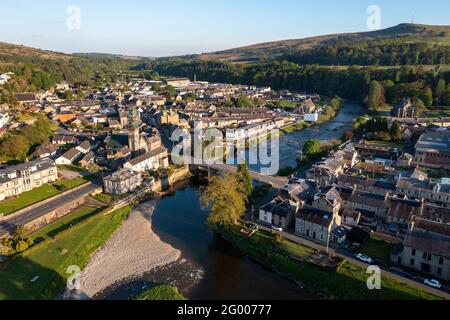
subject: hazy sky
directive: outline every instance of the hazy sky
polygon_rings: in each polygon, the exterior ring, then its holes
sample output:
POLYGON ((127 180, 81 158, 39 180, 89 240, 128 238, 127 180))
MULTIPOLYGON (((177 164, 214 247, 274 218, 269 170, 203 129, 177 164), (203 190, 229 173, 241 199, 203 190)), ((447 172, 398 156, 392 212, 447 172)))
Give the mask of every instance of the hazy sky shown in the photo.
POLYGON ((148 56, 159 56, 206 52, 225 49, 267 41, 288 39, 343 32, 367 31, 367 6, 376 5, 381 8, 381 27, 388 27, 404 22, 410 22, 414 14, 416 23, 450 25, 450 1, 446 0, 351 0, 182 0, 0 0, 0 41, 20 44, 45 49, 70 53, 77 52, 104 52, 148 56), (79 29, 77 24, 76 13, 68 15, 67 10, 72 4, 80 8, 79 29))

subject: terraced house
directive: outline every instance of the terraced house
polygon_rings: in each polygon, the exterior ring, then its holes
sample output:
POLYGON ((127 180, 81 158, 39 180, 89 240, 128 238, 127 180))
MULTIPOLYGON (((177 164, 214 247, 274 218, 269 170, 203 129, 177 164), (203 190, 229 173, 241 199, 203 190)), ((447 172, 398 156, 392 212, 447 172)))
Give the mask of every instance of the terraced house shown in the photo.
POLYGON ((416 217, 412 220, 410 229, 402 245, 397 246, 394 250, 391 256, 392 261, 441 279, 446 280, 450 280, 450 225, 426 220, 416 217))
POLYGON ((44 184, 56 181, 58 178, 57 168, 54 161, 50 159, 41 159, 14 166, 10 166, 4 169, 0 170, 0 201, 10 197, 17 196, 24 192, 30 191, 43 185, 44 184))

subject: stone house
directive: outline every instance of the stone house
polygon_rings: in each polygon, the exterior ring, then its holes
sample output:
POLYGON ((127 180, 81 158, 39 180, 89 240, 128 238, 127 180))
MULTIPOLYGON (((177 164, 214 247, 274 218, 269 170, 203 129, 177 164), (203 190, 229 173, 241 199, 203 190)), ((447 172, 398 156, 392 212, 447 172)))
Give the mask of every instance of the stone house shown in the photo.
POLYGON ((402 244, 394 248, 391 256, 391 260, 406 267, 411 268, 434 277, 447 281, 450 280, 450 225, 429 221, 415 217, 412 222, 406 238, 402 244))

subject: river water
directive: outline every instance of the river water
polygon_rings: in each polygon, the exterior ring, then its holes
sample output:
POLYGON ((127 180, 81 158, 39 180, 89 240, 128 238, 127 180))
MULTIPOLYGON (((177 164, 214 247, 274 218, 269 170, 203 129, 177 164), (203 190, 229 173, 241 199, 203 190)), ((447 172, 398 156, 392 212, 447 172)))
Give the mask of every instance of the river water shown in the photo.
MULTIPOLYGON (((297 160, 306 141, 313 139, 317 139, 323 142, 329 141, 335 139, 341 139, 345 132, 352 129, 352 120, 363 114, 364 108, 360 103, 346 102, 337 115, 332 121, 308 128, 304 130, 283 135, 279 138, 279 169, 290 167, 295 168, 297 165, 296 159, 297 160)), ((250 170, 258 171, 265 166, 258 163, 256 164, 249 164, 250 170)), ((249 159, 249 150, 246 153, 246 159, 249 159)))
MULTIPOLYGON (((109 288, 96 298, 117 299, 127 299, 141 292, 150 286, 157 283, 174 284, 188 299, 249 299, 268 300, 279 299, 294 300, 318 299, 315 295, 304 290, 294 283, 283 278, 246 257, 220 237, 211 232, 206 224, 208 213, 203 210, 200 205, 198 188, 190 185, 159 201, 154 211, 152 225, 153 231, 165 242, 170 244, 182 252, 183 260, 163 268, 152 271, 138 279, 109 288)), ((286 135, 280 138, 281 167, 295 166, 297 157, 305 142, 309 139, 318 139, 324 141, 342 137, 345 131, 351 129, 351 121, 362 113, 363 106, 353 103, 346 103, 333 122, 322 124, 316 127, 286 135)), ((266 196, 269 200, 272 195, 266 196)))

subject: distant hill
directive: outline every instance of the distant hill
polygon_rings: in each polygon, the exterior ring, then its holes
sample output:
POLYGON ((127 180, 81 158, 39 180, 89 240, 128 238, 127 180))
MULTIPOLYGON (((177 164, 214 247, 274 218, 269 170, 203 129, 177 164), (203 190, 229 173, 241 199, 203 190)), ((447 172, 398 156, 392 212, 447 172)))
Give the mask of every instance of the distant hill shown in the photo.
POLYGON ((117 58, 133 60, 139 60, 143 58, 144 57, 132 56, 122 55, 118 54, 102 53, 98 53, 92 52, 94 53, 73 53, 72 55, 80 57, 95 58, 117 58))
POLYGON ((12 44, 0 42, 0 54, 4 59, 11 58, 38 58, 46 60, 67 60, 72 58, 72 56, 67 54, 39 49, 28 47, 21 45, 12 44))
POLYGON ((372 41, 388 39, 402 39, 406 41, 413 41, 430 42, 450 45, 450 26, 439 26, 408 24, 401 24, 396 26, 382 30, 367 32, 348 33, 319 36, 309 38, 277 41, 251 45, 233 49, 203 54, 198 57, 203 60, 213 60, 225 62, 243 63, 248 62, 256 62, 266 58, 277 58, 289 53, 309 50, 315 48, 324 46, 352 44, 365 41, 372 41))

